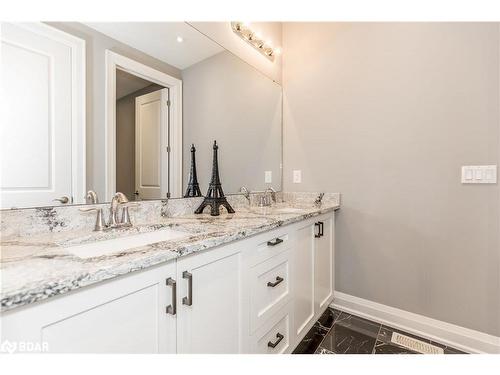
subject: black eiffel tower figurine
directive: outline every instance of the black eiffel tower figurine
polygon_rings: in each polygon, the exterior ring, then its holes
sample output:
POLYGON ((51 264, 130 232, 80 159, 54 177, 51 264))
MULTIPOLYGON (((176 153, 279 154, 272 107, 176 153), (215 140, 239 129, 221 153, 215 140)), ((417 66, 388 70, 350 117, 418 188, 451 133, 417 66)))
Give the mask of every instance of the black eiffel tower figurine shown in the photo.
POLYGON ((213 159, 212 176, 211 181, 209 185, 207 193, 201 205, 196 209, 195 214, 201 214, 206 207, 210 205, 211 208, 210 216, 217 216, 220 214, 219 210, 221 206, 225 207, 228 213, 235 213, 234 209, 230 206, 225 197, 221 184, 219 176, 218 165, 218 147, 216 141, 214 141, 213 150, 213 159))
POLYGON ((191 151, 191 159, 190 176, 187 188, 185 194, 184 193, 184 198, 193 197, 200 197, 202 196, 197 178, 195 155, 196 150, 194 144, 192 144, 191 151))

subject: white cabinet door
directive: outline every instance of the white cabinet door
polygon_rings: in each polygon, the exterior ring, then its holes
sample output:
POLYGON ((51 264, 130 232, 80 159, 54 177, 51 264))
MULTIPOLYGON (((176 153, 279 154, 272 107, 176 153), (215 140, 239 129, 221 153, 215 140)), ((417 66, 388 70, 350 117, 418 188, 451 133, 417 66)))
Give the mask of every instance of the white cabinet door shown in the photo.
POLYGON ((1 179, 1 199, 3 208, 54 205, 58 203, 53 200, 62 198, 61 203, 71 203, 73 197, 76 204, 84 201, 85 175, 84 162, 85 158, 84 87, 84 41, 43 24, 18 24, 2 23, 1 43, 2 57, 1 61, 2 85, 2 116, 0 122, 0 156, 2 160, 1 179))
POLYGON ((177 266, 178 300, 177 333, 177 353, 241 353, 242 309, 241 287, 242 283, 242 261, 238 243, 222 247, 218 249, 179 259, 177 266))
POLYGON ((293 249, 293 261, 294 293, 294 333, 296 337, 300 339, 307 331, 312 323, 315 315, 314 306, 314 224, 308 222, 298 228, 295 234, 295 243, 293 249))
POLYGON ((315 283, 314 287, 315 291, 315 311, 318 312, 327 307, 333 298, 334 270, 334 266, 333 225, 334 225, 332 216, 327 216, 329 217, 319 219, 316 231, 320 236, 320 237, 315 238, 315 262, 314 273, 315 283))
POLYGON ((166 313, 166 307, 171 304, 172 288, 166 285, 166 279, 175 277, 175 262, 145 270, 135 273, 91 287, 85 288, 49 301, 37 303, 24 309, 7 312, 2 315, 2 341, 39 343, 44 351, 60 353, 176 353, 176 317, 166 313))
POLYGON ((158 199, 167 197, 168 187, 168 154, 167 150, 168 142, 168 88, 164 88, 135 98, 135 177, 136 189, 141 199, 158 199))

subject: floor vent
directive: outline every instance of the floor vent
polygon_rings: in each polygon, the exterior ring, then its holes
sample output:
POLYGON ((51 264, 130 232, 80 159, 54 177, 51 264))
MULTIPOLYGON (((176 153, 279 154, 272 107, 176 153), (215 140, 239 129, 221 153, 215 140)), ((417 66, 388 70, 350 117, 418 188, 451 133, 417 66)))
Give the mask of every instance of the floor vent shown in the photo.
POLYGON ((404 347, 408 349, 419 353, 426 354, 445 354, 443 349, 425 342, 406 336, 396 332, 392 332, 391 342, 404 347))

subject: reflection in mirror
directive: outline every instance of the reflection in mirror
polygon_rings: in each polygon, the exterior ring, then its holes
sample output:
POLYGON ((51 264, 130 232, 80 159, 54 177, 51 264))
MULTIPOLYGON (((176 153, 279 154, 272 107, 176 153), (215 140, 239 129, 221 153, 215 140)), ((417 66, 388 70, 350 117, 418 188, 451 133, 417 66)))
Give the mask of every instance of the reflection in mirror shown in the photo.
POLYGON ((168 168, 168 160, 162 160, 161 149, 169 146, 162 143, 161 131, 168 131, 168 116, 161 115, 168 112, 168 88, 164 87, 121 70, 117 69, 116 76, 116 190, 125 194, 130 201, 139 197, 143 199, 159 199, 168 193, 168 180, 162 183, 161 172, 163 168, 168 168))
POLYGON ((206 193, 211 175, 212 151, 211 145, 215 139, 219 146, 219 169, 225 193, 236 193, 243 185, 251 190, 265 190, 268 186, 281 189, 281 126, 282 106, 281 87, 229 52, 224 50, 182 71, 184 95, 184 132, 183 136, 184 176, 189 173, 189 158, 190 144, 194 143, 197 147, 198 177, 202 194, 206 193), (271 182, 265 183, 266 172, 271 182))
POLYGON ((186 189, 189 177, 191 143, 196 145, 198 178, 201 190, 205 193, 210 179, 212 159, 211 147, 215 139, 219 145, 219 163, 221 180, 226 194, 237 193, 242 185, 253 191, 268 188, 281 189, 281 159, 282 93, 279 85, 186 23, 162 23, 64 23, 2 24, 2 89, 7 110, 2 119, 1 155, 2 161, 1 190, 2 208, 85 203, 86 190, 96 190, 101 202, 107 202, 116 191, 124 192, 129 200, 176 198, 181 197, 186 189), (111 72, 110 56, 117 60, 111 72))
POLYGON ((42 24, 15 24, 1 23, 2 112, 0 141, 1 181, 1 208, 65 204, 71 204, 77 196, 83 202, 85 191, 85 147, 84 67, 85 55, 84 42, 80 39, 42 24))

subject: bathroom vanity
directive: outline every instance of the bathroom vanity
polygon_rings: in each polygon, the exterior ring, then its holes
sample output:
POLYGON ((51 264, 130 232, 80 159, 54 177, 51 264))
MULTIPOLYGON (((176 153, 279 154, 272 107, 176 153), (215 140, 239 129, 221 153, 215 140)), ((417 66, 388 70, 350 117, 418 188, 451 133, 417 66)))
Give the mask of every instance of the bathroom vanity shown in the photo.
MULTIPOLYGON (((65 223, 61 212, 53 214, 50 220, 40 219, 40 210, 33 210, 31 223, 38 222, 31 236, 2 238, 2 340, 41 343, 49 352, 104 353, 290 353, 332 301, 334 285, 334 211, 339 208, 339 194, 329 194, 319 207, 313 203, 313 194, 284 193, 279 203, 270 207, 255 207, 242 203, 242 196, 229 196, 237 212, 216 217, 192 214, 192 208, 199 199, 187 199, 141 203, 150 207, 132 215, 136 223, 131 229, 92 233, 89 220, 83 229, 73 223, 65 223), (46 233, 39 227, 59 219, 63 224, 46 233)), ((4 217, 2 225, 5 230, 16 221, 13 217, 9 224, 4 217)))
POLYGON ((54 22, 50 23, 2 23, 3 60, 8 111, 0 151, 3 164, 0 192, 1 256, 1 341, 35 343, 43 350, 52 352, 133 353, 290 353, 333 299, 334 210, 339 207, 339 194, 283 193, 282 85, 189 25, 183 22, 135 23, 80 23, 54 22), (191 150, 196 147, 197 173, 202 195, 211 180, 213 146, 216 142, 219 152, 217 197, 226 195, 234 214, 226 207, 221 216, 194 215, 204 197, 181 199, 188 190, 191 150), (38 88, 19 91, 19 87, 38 88))

